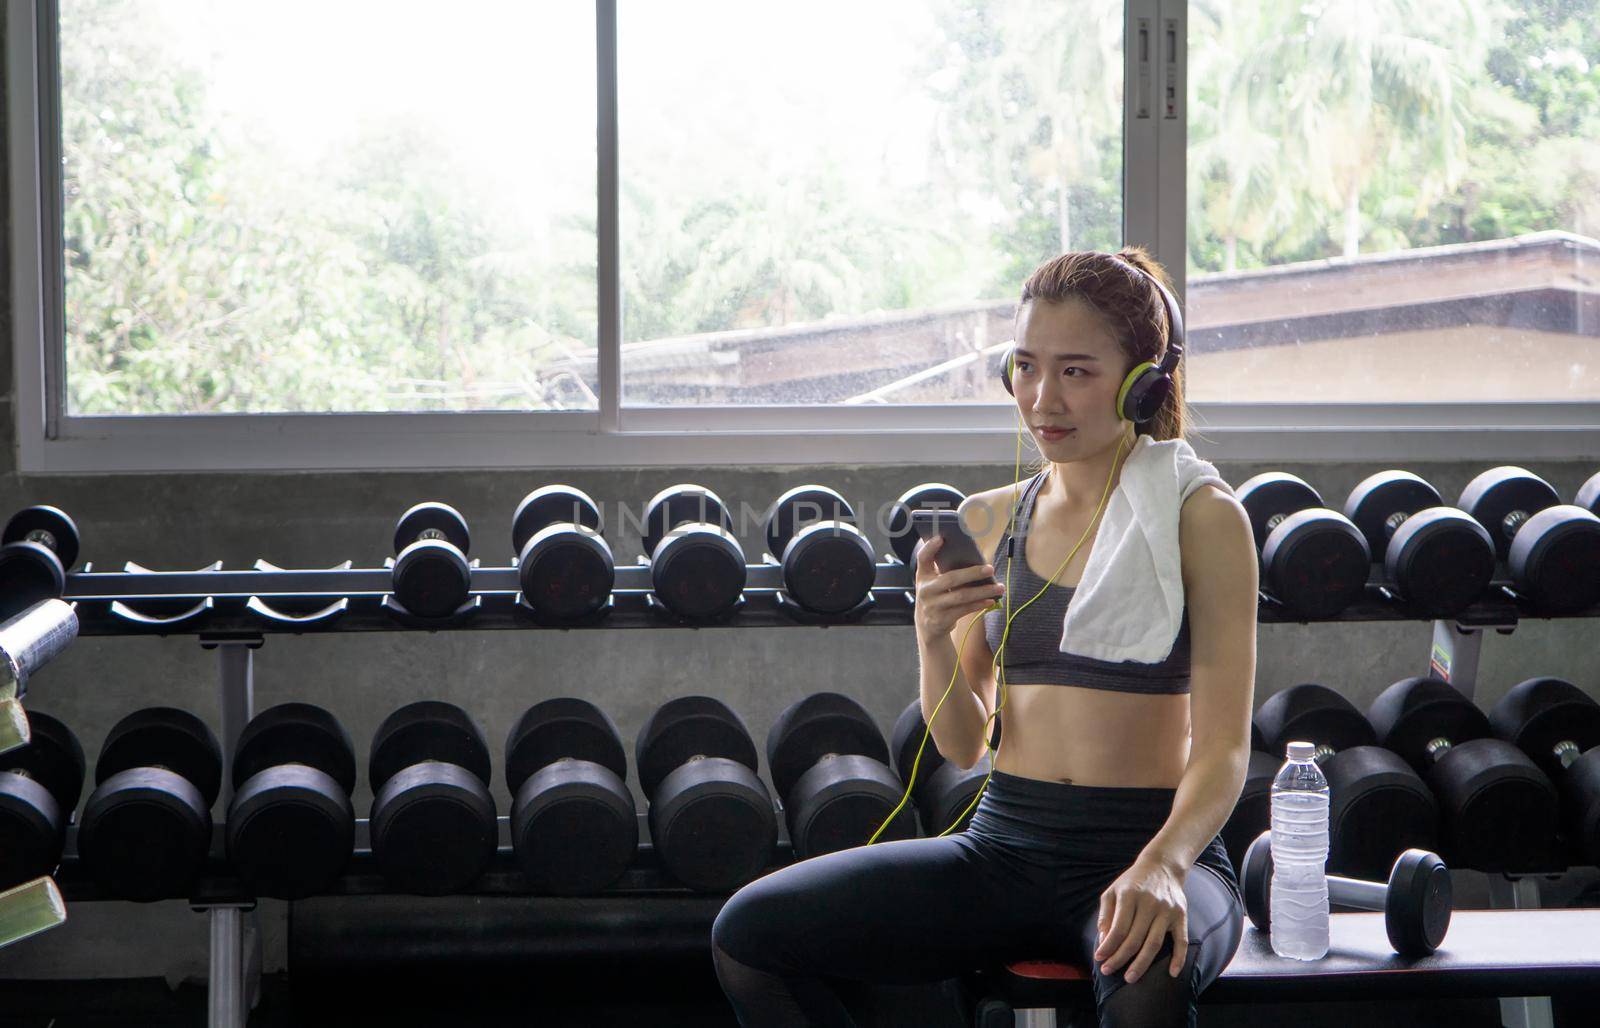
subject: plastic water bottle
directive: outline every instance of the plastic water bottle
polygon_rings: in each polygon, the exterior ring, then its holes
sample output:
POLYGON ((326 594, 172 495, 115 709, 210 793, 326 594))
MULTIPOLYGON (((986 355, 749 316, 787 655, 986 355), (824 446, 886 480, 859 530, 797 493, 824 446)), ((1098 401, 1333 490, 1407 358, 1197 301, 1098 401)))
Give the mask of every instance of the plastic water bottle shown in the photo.
POLYGON ((1289 741, 1286 762, 1275 777, 1271 791, 1271 849, 1274 869, 1270 885, 1270 940, 1273 952, 1282 957, 1304 960, 1322 959, 1329 949, 1329 899, 1325 867, 1329 852, 1329 784, 1313 758, 1314 746, 1311 742, 1289 741))

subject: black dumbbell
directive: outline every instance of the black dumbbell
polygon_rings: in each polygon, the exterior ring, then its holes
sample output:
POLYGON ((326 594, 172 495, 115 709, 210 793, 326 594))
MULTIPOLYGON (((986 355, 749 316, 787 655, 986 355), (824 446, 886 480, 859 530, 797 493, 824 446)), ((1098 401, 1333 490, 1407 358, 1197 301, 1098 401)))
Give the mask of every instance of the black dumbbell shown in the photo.
POLYGON ((84 753, 77 738, 66 725, 48 714, 29 710, 30 743, 0 755, 0 838, 7 841, 0 849, 0 891, 52 872, 60 862, 68 824, 81 794, 86 769, 84 753))
MULTIPOLYGON (((968 809, 989 774, 993 748, 999 744, 997 735, 991 734, 991 747, 972 768, 963 770, 940 754, 930 733, 924 743, 926 725, 922 716, 920 699, 912 701, 897 718, 892 734, 891 747, 901 779, 911 784, 913 800, 917 805, 924 836, 938 836, 954 823, 954 831, 964 831, 970 822, 973 811, 968 809)), ((996 734, 999 729, 998 717, 994 723, 996 734)))
POLYGON ((1387 470, 1368 477, 1353 489, 1344 506, 1344 514, 1362 533, 1372 554, 1382 562, 1386 578, 1392 583, 1399 599, 1421 616, 1439 618, 1455 616, 1480 597, 1491 582, 1495 563, 1494 546, 1486 530, 1467 513, 1445 505, 1438 491, 1418 475, 1402 470, 1387 470))
MULTIPOLYGON (((766 751, 772 780, 783 805, 795 856, 802 859, 865 844, 899 804, 905 786, 888 766, 889 748, 871 716, 857 701, 838 693, 819 692, 800 699, 781 712, 767 734, 766 751)), ((908 807, 879 836, 880 841, 913 838, 917 835, 914 810, 908 807)))
POLYGON ((483 732, 459 706, 442 701, 419 701, 397 709, 381 723, 374 737, 369 762, 369 779, 375 791, 370 817, 371 850, 385 879, 398 890, 424 895, 441 895, 464 891, 487 869, 496 851, 498 840, 497 811, 490 789, 490 755, 483 732))
MULTIPOLYGON (((1270 806, 1271 786, 1282 766, 1283 758, 1270 751, 1258 719, 1251 718, 1251 750, 1249 754, 1245 779, 1240 795, 1220 834, 1231 862, 1236 867, 1241 864, 1249 845, 1259 833, 1270 825, 1270 806)), ((1410 769, 1398 757, 1379 749, 1394 766, 1410 769)), ((1279 753, 1285 752, 1286 741, 1270 748, 1279 753)))
POLYGON ((950 485, 939 483, 924 483, 904 492, 891 507, 888 531, 891 548, 901 562, 908 565, 914 563, 914 552, 921 538, 911 525, 910 514, 915 509, 941 509, 958 510, 966 495, 950 485))
POLYGON ((37 504, 19 511, 10 518, 0 536, 0 618, 6 618, 27 609, 42 600, 61 597, 65 591, 65 574, 75 566, 79 554, 80 536, 73 519, 58 507, 37 504))
POLYGON ((1252 524, 1265 591, 1291 611, 1305 618, 1325 618, 1334 616, 1362 597, 1370 573, 1371 555, 1361 531, 1344 515, 1325 506, 1316 490, 1297 476, 1281 472, 1268 472, 1251 477, 1235 491, 1252 524))
POLYGON ((186 895, 208 856, 212 831, 211 808, 220 790, 222 769, 221 750, 214 734, 201 719, 189 712, 171 707, 150 707, 132 713, 113 726, 102 747, 95 768, 96 787, 83 808, 78 835, 79 855, 92 880, 110 897, 145 902, 186 895))
POLYGON ((1265 700, 1252 721, 1259 727, 1267 752, 1285 753, 1290 741, 1301 740, 1313 743, 1315 760, 1330 784, 1329 828, 1330 832, 1329 869, 1360 878, 1387 872, 1395 853, 1408 848, 1430 849, 1438 845, 1439 805, 1421 777, 1398 755, 1377 745, 1376 734, 1364 715, 1344 696, 1318 683, 1302 683, 1277 692, 1265 700))
POLYGON ((1600 864, 1600 704, 1572 683, 1553 677, 1535 677, 1513 686, 1487 714, 1494 735, 1520 748, 1555 782, 1561 793, 1567 829, 1587 864, 1600 864))
POLYGON ((754 742, 739 716, 724 703, 711 697, 692 695, 670 699, 650 714, 636 739, 636 759, 641 785, 649 803, 648 814, 653 848, 670 874, 693 890, 726 892, 754 879, 774 859, 778 821, 770 794, 757 775, 758 763, 754 742))
POLYGON ((471 565, 467 557, 470 546, 470 534, 465 518, 451 506, 438 502, 424 502, 411 507, 398 521, 394 536, 394 547, 397 553, 392 566, 392 586, 395 599, 411 614, 426 618, 445 618, 455 613, 469 600, 471 585, 471 565))
POLYGON ((651 572, 653 593, 666 608, 682 618, 712 618, 731 612, 739 603, 748 576, 744 553, 733 533, 733 519, 718 496, 708 488, 684 483, 661 491, 647 505, 642 539, 651 572))
POLYGON ((562 896, 598 893, 621 879, 638 852, 639 836, 636 806, 627 784, 624 746, 614 723, 595 704, 577 697, 557 697, 532 705, 513 726, 506 743, 506 781, 513 799, 511 834, 515 855, 530 884, 539 892, 562 896))
POLYGON ((345 870, 353 853, 355 819, 350 797, 355 781, 355 758, 349 734, 330 712, 309 703, 289 702, 264 710, 249 722, 239 737, 231 769, 235 792, 227 814, 226 843, 229 859, 243 882, 257 894, 291 901, 327 891, 345 870))
POLYGON ((1456 688, 1432 677, 1412 677, 1398 681, 1377 695, 1367 714, 1381 744, 1407 761, 1428 783, 1441 807, 1441 848, 1453 865, 1484 872, 1523 871, 1549 861, 1558 823, 1558 797, 1553 783, 1526 754, 1504 740, 1493 738, 1486 714, 1456 688))
POLYGON ((556 619, 574 619, 590 616, 608 606, 615 580, 615 562, 611 549, 600 533, 602 525, 599 509, 585 492, 571 486, 552 484, 533 491, 522 500, 514 514, 512 531, 513 551, 518 555, 519 581, 524 602, 537 614, 556 619))
POLYGON ((856 608, 866 600, 875 581, 876 567, 871 545, 855 524, 855 512, 836 491, 820 485, 802 485, 789 490, 779 497, 765 515, 765 533, 769 556, 782 565, 785 590, 804 610, 824 614, 840 614, 856 608))
POLYGON ((1600 515, 1600 472, 1596 472, 1579 489, 1574 497, 1573 504, 1594 514, 1600 515))
MULTIPOLYGON (((1414 958, 1435 952, 1446 936, 1453 911, 1453 892, 1450 871, 1438 855, 1420 848, 1405 849, 1393 864, 1386 883, 1327 875, 1329 902, 1363 910, 1384 912, 1386 935, 1397 953, 1414 958)), ((1262 833, 1249 847, 1241 871, 1241 888, 1248 916, 1257 931, 1270 932, 1270 900, 1273 869, 1270 831, 1262 833)))
POLYGON ((1557 613, 1572 612, 1600 603, 1600 518, 1580 505, 1561 504, 1555 489, 1536 475, 1520 467, 1504 466, 1482 472, 1465 487, 1457 504, 1488 530, 1498 558, 1503 560, 1517 588, 1542 609, 1557 613))

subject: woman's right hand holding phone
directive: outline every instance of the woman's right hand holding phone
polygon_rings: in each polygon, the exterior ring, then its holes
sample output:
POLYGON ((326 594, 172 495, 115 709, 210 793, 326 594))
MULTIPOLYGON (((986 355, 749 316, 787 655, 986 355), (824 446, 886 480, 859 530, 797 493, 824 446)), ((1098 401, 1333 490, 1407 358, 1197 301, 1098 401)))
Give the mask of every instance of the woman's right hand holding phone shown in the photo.
POLYGON ((973 613, 989 609, 1004 592, 1004 585, 995 581, 993 565, 975 565, 940 573, 934 559, 944 543, 943 536, 934 535, 919 545, 916 556, 914 620, 920 641, 933 641, 948 636, 961 618, 973 613))

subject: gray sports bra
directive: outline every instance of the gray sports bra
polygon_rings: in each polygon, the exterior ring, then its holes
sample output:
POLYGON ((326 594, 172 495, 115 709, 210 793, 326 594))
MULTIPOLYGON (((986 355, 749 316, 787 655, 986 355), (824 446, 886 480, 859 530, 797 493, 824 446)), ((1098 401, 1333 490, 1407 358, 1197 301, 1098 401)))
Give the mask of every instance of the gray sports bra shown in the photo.
MULTIPOLYGON (((1076 587, 1053 584, 1014 619, 996 671, 1009 683, 1057 684, 1116 691, 1146 693, 1187 693, 1190 688, 1190 640, 1187 607, 1172 649, 1165 660, 1156 664, 1100 661, 1059 651, 1065 614, 1076 587)), ((1027 567, 1025 546, 1034 500, 1046 473, 1040 472, 1027 487, 1015 520, 1019 534, 1011 536, 1009 523, 996 549, 992 562, 997 579, 1008 584, 1013 614, 1037 594, 1046 581, 1027 567)), ((984 615, 985 633, 991 652, 997 652, 1005 626, 1004 596, 1001 607, 984 615)))

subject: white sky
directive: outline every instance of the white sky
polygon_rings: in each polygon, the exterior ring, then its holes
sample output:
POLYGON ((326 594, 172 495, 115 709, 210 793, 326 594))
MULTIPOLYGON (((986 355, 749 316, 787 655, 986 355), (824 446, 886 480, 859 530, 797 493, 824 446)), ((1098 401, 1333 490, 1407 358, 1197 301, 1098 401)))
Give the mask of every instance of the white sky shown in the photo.
MULTIPOLYGON (((275 0, 271 5, 223 0, 142 0, 141 6, 165 20, 174 50, 211 69, 213 100, 240 124, 270 133, 283 157, 309 158, 373 115, 397 114, 433 126, 470 165, 492 171, 513 196, 536 197, 547 211, 558 193, 585 209, 592 207, 595 73, 593 3, 588 0, 456 0, 451 4, 417 0, 275 0)), ((776 164, 809 164, 819 144, 900 187, 923 179, 933 105, 909 94, 908 63, 932 26, 918 0, 813 0, 805 5, 747 0, 697 0, 687 3, 623 0, 618 4, 623 167, 660 147, 669 152, 696 104, 711 103, 726 122, 730 107, 747 115, 732 121, 740 146, 765 151, 776 164)))

